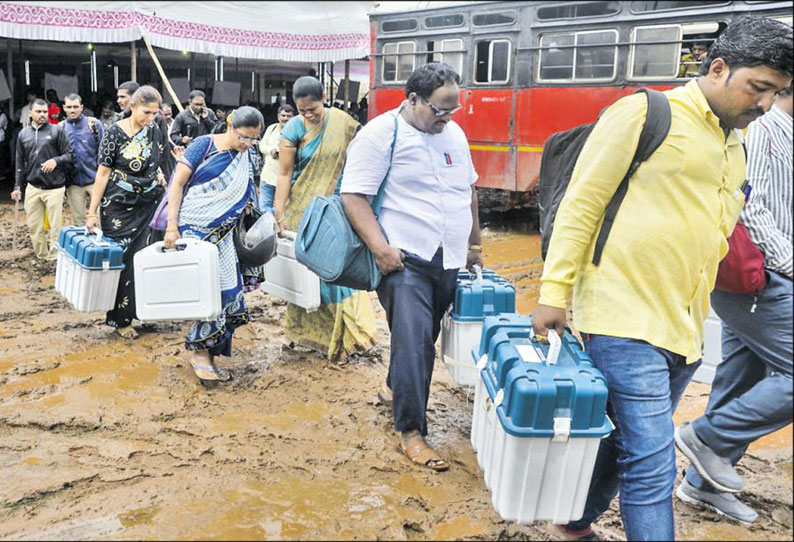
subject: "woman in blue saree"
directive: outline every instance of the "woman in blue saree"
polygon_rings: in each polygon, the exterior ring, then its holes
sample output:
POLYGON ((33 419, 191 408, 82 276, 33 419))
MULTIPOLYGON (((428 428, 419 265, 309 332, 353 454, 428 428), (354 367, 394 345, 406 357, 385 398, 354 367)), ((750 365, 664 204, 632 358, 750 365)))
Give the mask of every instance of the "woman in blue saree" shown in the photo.
POLYGON ((191 142, 178 162, 168 196, 168 220, 164 242, 166 248, 172 248, 180 237, 189 237, 211 242, 219 248, 222 313, 215 321, 195 321, 187 335, 185 348, 193 352, 191 364, 198 378, 203 381, 229 380, 230 374, 215 364, 215 356, 231 356, 231 347, 234 330, 250 320, 244 298, 244 286, 254 286, 263 279, 261 269, 241 269, 231 233, 237 224, 242 213, 257 205, 254 181, 254 173, 259 166, 253 147, 257 145, 264 123, 262 115, 255 108, 246 106, 236 110, 228 117, 228 128, 226 133, 202 136, 191 142))

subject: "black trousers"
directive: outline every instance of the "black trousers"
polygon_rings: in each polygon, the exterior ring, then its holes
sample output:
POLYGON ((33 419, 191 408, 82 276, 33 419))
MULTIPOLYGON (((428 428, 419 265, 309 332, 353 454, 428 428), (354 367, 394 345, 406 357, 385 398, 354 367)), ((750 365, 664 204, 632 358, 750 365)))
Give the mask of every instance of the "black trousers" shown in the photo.
POLYGON ((412 254, 406 254, 403 270, 391 273, 383 278, 377 290, 378 298, 385 311, 391 335, 391 354, 387 383, 393 393, 393 410, 395 426, 398 431, 419 430, 423 436, 427 434, 426 413, 435 356, 435 343, 440 331, 442 317, 454 298, 457 281, 458 269, 444 270, 443 265, 442 250, 439 249, 430 263, 412 254))

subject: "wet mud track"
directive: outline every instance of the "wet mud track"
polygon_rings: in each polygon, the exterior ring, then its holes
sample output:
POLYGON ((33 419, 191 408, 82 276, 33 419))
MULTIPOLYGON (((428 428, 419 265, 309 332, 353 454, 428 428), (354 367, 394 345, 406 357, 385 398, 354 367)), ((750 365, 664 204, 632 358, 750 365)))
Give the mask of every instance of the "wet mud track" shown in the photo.
MULTIPOLYGON (((379 344, 372 353, 336 366, 308 351, 282 349, 284 305, 258 291, 247 295, 254 322, 238 331, 232 358, 219 361, 233 373, 233 381, 205 389, 192 374, 182 345, 186 324, 168 323, 144 326, 137 341, 122 340, 103 325, 103 314, 75 312, 53 289, 53 275, 33 265, 29 244, 23 238, 16 259, 11 249, 12 206, 0 204, 0 473, 0 539, 472 539, 549 540, 540 524, 522 526, 502 521, 493 509, 469 442, 472 393, 455 385, 440 362, 436 366, 429 408, 430 441, 451 464, 449 472, 437 473, 411 465, 398 450, 389 409, 377 403, 376 392, 387 372, 388 344, 385 321, 379 309, 379 344)), ((739 467, 749 486, 742 496, 762 514, 755 527, 745 528, 676 502, 677 532, 681 539, 791 539, 792 517, 791 427, 753 446, 739 467)), ((484 238, 486 264, 518 285, 518 310, 527 313, 535 303, 540 266, 535 235, 486 230, 484 238)), ((709 387, 692 384, 677 416, 687 420, 704 409, 709 387)), ((607 539, 623 538, 615 502, 611 510, 595 527, 607 539)))

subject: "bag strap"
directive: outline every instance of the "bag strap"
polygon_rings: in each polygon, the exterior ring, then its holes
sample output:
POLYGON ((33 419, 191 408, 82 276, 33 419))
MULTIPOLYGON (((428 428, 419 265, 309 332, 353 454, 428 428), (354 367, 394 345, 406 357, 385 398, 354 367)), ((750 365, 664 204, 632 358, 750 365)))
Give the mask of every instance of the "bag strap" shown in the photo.
POLYGON ((661 144, 667 136, 671 125, 671 111, 669 103, 666 97, 662 92, 646 88, 642 88, 635 91, 645 93, 648 101, 646 117, 639 139, 638 145, 628 170, 606 208, 603 224, 597 238, 592 263, 597 266, 600 262, 604 247, 618 210, 627 192, 629 180, 644 161, 648 159, 661 144))
POLYGON ((372 203, 372 208, 374 213, 377 218, 381 208, 383 200, 386 183, 388 177, 391 169, 398 131, 398 119, 405 105, 400 107, 394 119, 394 125, 393 136, 390 149, 389 161, 389 165, 376 195, 372 203))

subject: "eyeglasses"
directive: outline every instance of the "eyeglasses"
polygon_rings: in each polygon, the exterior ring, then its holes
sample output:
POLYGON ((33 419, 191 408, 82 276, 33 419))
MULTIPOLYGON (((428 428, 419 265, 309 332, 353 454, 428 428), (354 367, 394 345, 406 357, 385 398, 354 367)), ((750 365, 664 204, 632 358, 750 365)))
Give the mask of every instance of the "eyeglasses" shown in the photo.
POLYGON ((436 117, 441 117, 454 114, 462 108, 462 105, 459 105, 453 108, 449 109, 440 109, 426 99, 422 98, 422 99, 431 109, 436 117))
POLYGON ((244 144, 249 144, 253 146, 258 146, 261 140, 260 139, 252 138, 236 134, 239 141, 244 144))

